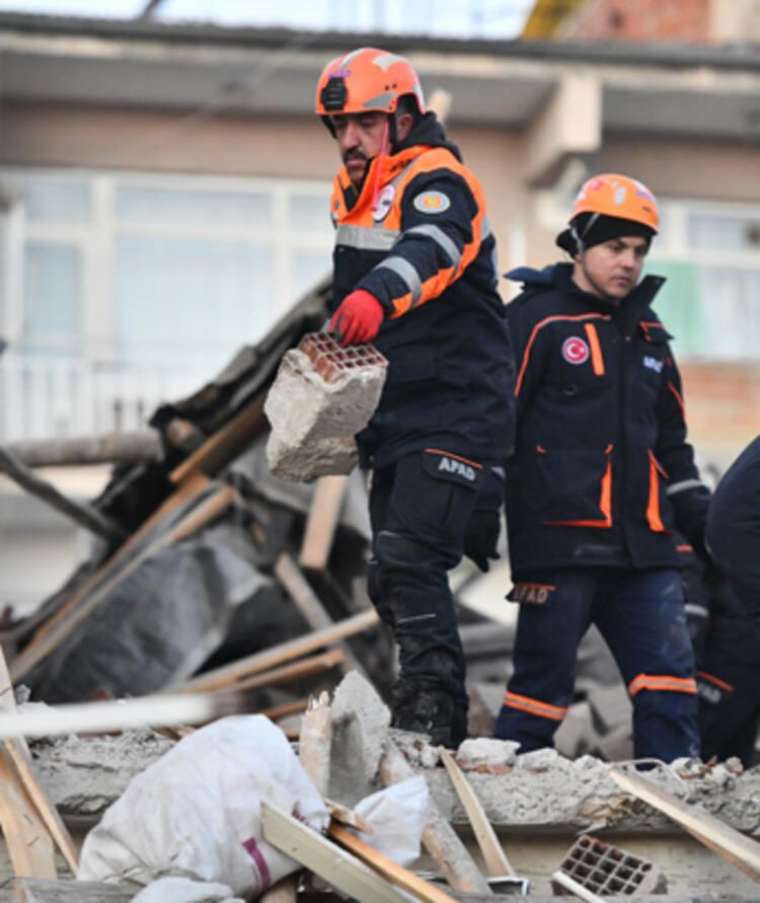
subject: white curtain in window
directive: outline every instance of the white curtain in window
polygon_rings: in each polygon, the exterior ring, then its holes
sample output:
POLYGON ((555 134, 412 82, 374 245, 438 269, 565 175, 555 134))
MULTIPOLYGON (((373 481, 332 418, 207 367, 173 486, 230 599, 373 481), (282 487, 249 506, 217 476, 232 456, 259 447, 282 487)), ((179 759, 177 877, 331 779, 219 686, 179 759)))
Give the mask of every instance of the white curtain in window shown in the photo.
POLYGON ((241 345, 255 341, 269 326, 273 318, 273 288, 271 253, 268 248, 244 242, 204 239, 121 236, 115 242, 114 267, 114 292, 117 339, 122 363, 130 365, 151 365, 189 370, 207 377, 223 364, 241 345))

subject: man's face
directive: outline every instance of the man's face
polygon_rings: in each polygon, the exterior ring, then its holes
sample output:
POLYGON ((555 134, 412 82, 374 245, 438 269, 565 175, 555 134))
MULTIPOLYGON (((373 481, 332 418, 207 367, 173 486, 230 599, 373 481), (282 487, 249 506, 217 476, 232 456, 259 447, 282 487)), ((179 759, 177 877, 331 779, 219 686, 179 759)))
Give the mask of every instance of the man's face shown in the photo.
POLYGON ((620 300, 624 299, 638 283, 649 246, 649 242, 645 237, 634 236, 617 238, 593 246, 576 257, 573 278, 580 288, 597 296, 620 300))
POLYGON ((332 119, 341 157, 353 185, 358 188, 363 182, 370 160, 380 153, 387 136, 388 114, 381 112, 364 112, 366 113, 334 115, 332 119))

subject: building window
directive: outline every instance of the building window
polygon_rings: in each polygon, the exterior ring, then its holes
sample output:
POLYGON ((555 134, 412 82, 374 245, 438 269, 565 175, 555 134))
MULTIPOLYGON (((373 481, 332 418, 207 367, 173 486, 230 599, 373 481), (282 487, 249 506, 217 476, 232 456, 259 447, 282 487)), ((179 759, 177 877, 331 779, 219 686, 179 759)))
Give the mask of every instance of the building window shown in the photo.
POLYGON ((242 344, 255 342, 298 297, 329 270, 332 238, 328 214, 329 185, 321 182, 97 173, 72 173, 8 170, 0 174, 0 185, 13 202, 13 238, 4 240, 3 254, 19 257, 21 278, 3 300, 1 332, 22 353, 75 355, 107 368, 181 367, 188 380, 211 376, 242 344))
POLYGON ((657 297, 655 308, 667 327, 675 336, 674 347, 680 358, 729 361, 760 360, 760 209, 754 207, 694 201, 668 201, 662 203, 662 229, 653 246, 646 270, 665 276, 667 280, 657 297))
POLYGON ((8 169, 0 172, 0 339, 9 346, 0 357, 0 440, 97 432, 140 427, 158 404, 193 392, 214 376, 244 344, 253 344, 330 268, 333 233, 328 214, 329 185, 324 182, 8 169))

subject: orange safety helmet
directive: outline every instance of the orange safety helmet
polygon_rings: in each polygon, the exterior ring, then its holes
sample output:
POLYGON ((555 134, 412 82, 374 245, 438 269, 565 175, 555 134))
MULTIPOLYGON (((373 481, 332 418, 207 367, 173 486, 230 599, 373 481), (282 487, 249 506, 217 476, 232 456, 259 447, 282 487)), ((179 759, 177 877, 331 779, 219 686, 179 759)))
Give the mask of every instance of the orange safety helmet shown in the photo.
POLYGON ((316 86, 315 112, 324 118, 330 128, 329 117, 335 114, 353 114, 371 111, 393 113, 397 109, 399 100, 402 96, 411 95, 415 98, 420 114, 425 114, 425 102, 419 79, 413 67, 405 58, 378 48, 364 47, 335 58, 324 69, 316 86))
POLYGON ((624 219, 635 222, 647 227, 657 234, 660 222, 657 202, 651 191, 641 182, 621 174, 601 174, 588 179, 582 186, 575 200, 570 220, 572 222, 579 214, 588 213, 624 219))

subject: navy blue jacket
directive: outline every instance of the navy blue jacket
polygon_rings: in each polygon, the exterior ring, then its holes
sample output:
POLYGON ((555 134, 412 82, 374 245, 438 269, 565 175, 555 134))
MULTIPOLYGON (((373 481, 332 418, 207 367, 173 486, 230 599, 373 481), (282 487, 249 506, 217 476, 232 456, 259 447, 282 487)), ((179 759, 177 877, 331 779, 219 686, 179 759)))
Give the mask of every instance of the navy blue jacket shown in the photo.
POLYGON ((361 189, 357 194, 344 169, 335 180, 331 209, 336 228, 333 311, 353 289, 365 289, 379 299, 387 314, 374 345, 389 359, 389 371, 380 404, 368 427, 357 437, 363 462, 380 468, 411 452, 433 446, 481 461, 503 461, 511 447, 514 409, 512 401, 513 362, 505 322, 505 307, 497 291, 494 242, 486 217, 482 189, 472 173, 462 163, 457 148, 447 141, 433 114, 425 116, 395 153, 372 161, 361 189))
POLYGON ((710 554, 721 571, 727 575, 737 591, 742 602, 741 613, 760 618, 760 436, 758 436, 741 453, 720 480, 710 505, 706 535, 710 554))
POLYGON ((547 568, 599 566, 646 568, 679 565, 671 530, 676 525, 696 548, 701 551, 709 494, 699 477, 691 446, 687 443, 681 379, 669 344, 670 337, 650 306, 663 280, 649 275, 617 306, 580 290, 572 280, 572 265, 560 264, 539 271, 523 268, 507 275, 524 284, 524 291, 506 308, 516 359, 517 430, 514 456, 508 464, 507 515, 512 572, 517 577, 547 568))

